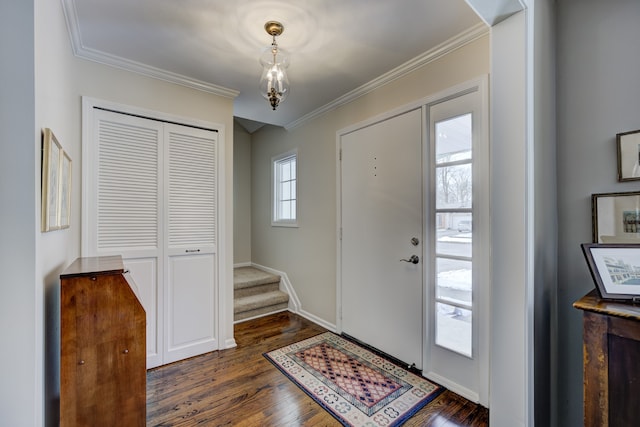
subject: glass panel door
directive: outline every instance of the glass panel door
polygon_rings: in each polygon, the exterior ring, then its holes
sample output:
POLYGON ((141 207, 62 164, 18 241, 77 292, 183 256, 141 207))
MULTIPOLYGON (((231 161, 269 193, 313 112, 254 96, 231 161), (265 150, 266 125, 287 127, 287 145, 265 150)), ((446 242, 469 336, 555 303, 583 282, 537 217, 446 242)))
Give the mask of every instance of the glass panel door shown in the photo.
POLYGON ((480 84, 472 89, 429 105, 427 109, 429 154, 426 177, 429 190, 426 207, 426 225, 428 246, 425 259, 427 288, 426 318, 428 339, 424 374, 470 400, 488 404, 488 345, 489 235, 489 213, 488 146, 485 96, 486 86, 480 84))

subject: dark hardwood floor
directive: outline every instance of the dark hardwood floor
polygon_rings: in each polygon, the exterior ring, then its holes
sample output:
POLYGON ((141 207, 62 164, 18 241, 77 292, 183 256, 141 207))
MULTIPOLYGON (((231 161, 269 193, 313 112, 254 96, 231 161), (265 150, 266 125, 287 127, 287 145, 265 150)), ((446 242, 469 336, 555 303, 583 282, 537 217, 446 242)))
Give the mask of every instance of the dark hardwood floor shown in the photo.
MULTIPOLYGON (((209 353, 148 371, 147 376, 147 426, 340 426, 338 422, 263 357, 263 353, 324 332, 325 329, 297 315, 287 312, 277 314, 235 325, 236 348, 209 353)), ((488 426, 488 410, 449 391, 445 391, 403 425, 408 426, 423 426, 444 427, 467 426, 488 426)))

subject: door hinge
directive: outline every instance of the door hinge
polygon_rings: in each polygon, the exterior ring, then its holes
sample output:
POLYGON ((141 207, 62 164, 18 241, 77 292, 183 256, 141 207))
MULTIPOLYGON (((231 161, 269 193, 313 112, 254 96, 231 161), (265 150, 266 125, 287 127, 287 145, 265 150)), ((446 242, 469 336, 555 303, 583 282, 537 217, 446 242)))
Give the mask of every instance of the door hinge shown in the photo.
POLYGON ((339 152, 339 160, 342 161, 342 149, 340 149, 339 152))

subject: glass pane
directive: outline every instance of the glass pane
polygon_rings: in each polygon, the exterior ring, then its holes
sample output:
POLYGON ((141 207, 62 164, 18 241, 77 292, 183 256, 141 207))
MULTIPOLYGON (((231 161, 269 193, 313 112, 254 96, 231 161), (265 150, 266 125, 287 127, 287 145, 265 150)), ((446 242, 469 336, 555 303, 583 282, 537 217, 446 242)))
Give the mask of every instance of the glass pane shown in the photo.
POLYGON ((437 167, 435 171, 436 177, 436 209, 447 209, 472 208, 472 171, 471 164, 442 167, 437 167))
POLYGON ((280 215, 279 219, 284 220, 292 219, 291 216, 291 202, 289 201, 284 201, 280 203, 280 215))
POLYGON ((290 164, 290 173, 291 179, 296 179, 296 159, 295 157, 291 159, 290 164))
POLYGON ((470 257, 472 256, 472 217, 471 213, 445 212, 436 214, 436 253, 442 255, 448 255, 470 257))
POLYGON ((472 357, 472 315, 471 311, 452 306, 447 304, 436 303, 436 316, 435 339, 436 344, 468 357, 472 357))
POLYGON ((445 300, 455 303, 468 305, 472 305, 472 262, 443 258, 436 258, 436 298, 445 300))
POLYGON ((435 123, 436 157, 436 164, 462 160, 471 159, 472 151, 472 113, 463 115, 435 123))
POLYGON ((291 188, 290 195, 290 199, 296 199, 296 182, 297 181, 293 180, 290 182, 291 188))
POLYGON ((291 183, 289 182, 282 182, 281 185, 280 199, 283 200, 287 200, 291 199, 291 183))
POLYGON ((280 166, 281 168, 280 181, 287 181, 291 179, 291 175, 290 170, 291 170, 290 166, 290 162, 286 161, 283 161, 280 166))
POLYGON ((292 220, 296 220, 297 212, 296 213, 296 208, 297 204, 295 199, 291 201, 291 206, 290 219, 292 220))

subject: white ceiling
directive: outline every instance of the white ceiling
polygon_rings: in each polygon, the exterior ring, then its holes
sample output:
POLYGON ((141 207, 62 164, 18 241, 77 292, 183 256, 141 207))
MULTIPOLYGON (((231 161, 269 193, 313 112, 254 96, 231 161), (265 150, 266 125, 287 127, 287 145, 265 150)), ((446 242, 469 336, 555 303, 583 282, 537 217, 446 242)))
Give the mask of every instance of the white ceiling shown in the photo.
POLYGON ((484 24, 464 0, 141 0, 62 0, 74 49, 76 55, 231 97, 237 95, 234 102, 234 115, 248 120, 245 124, 256 122, 287 126, 322 110, 347 94, 352 94, 384 75, 392 79, 394 69, 419 65, 417 59, 460 34, 472 32, 484 24), (280 47, 290 52, 291 64, 288 70, 291 87, 290 96, 274 112, 257 90, 261 70, 258 60, 262 48, 270 44, 272 38, 264 31, 264 22, 274 19, 283 23, 285 31, 277 40, 280 47))

